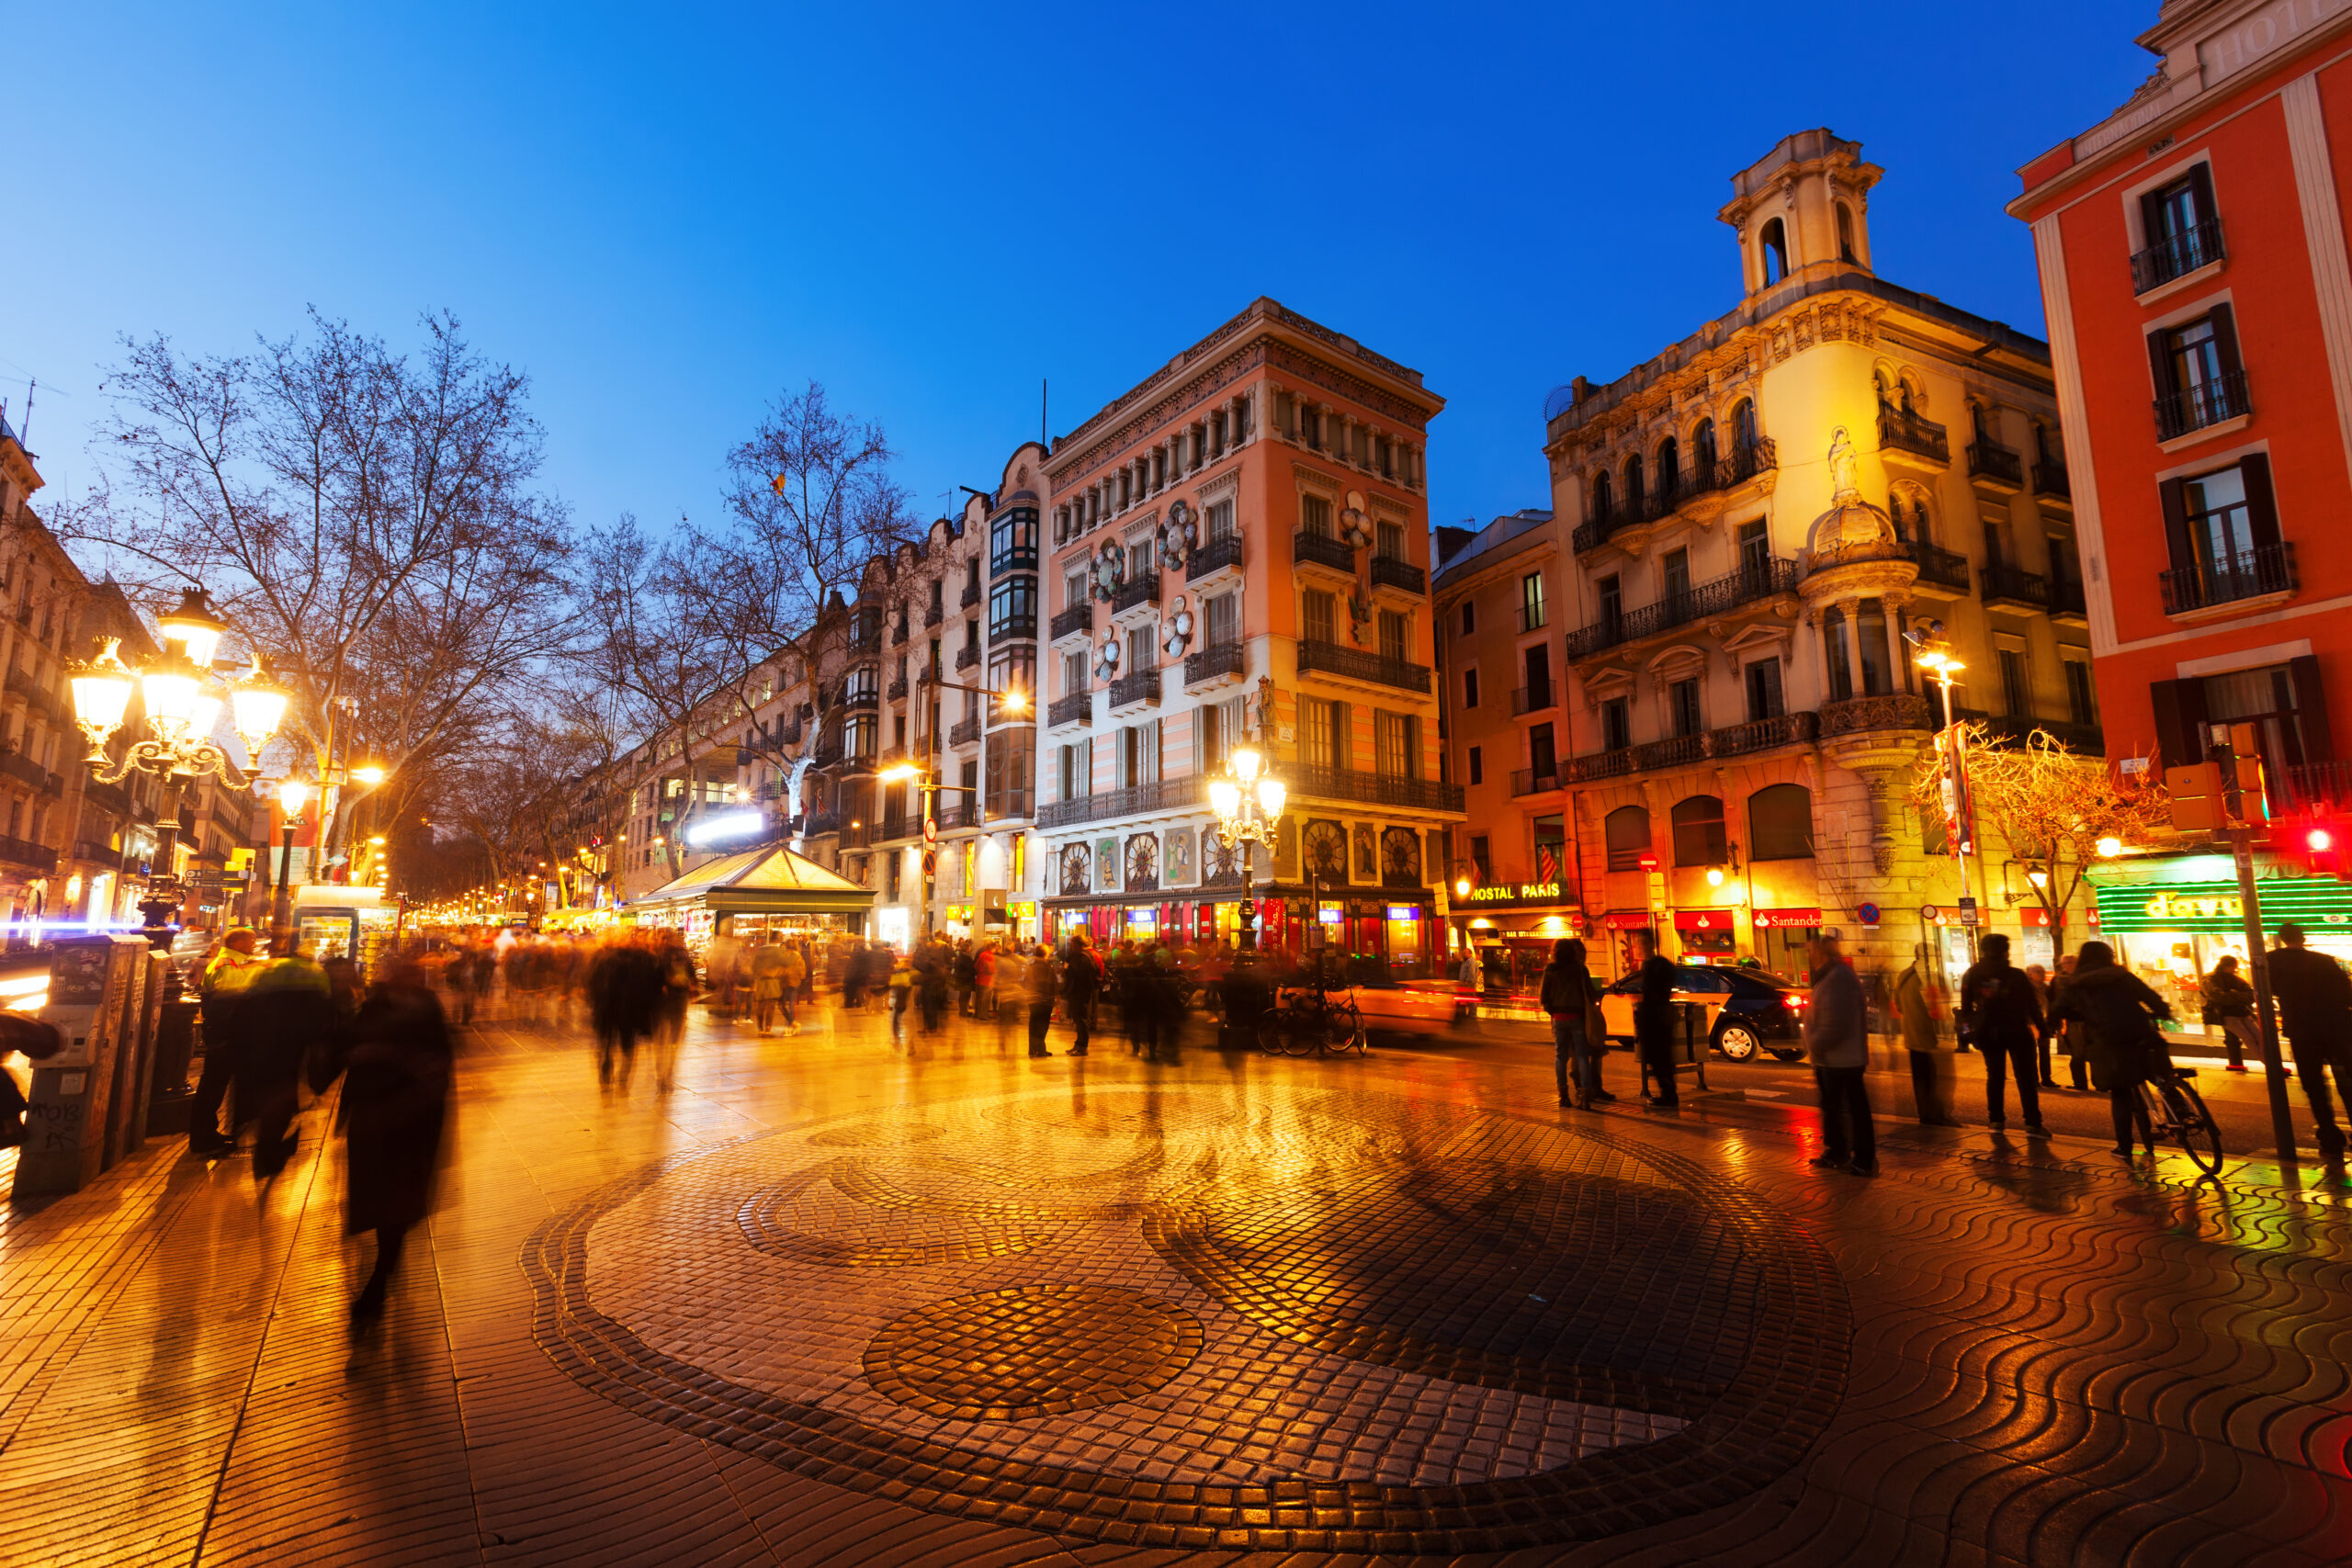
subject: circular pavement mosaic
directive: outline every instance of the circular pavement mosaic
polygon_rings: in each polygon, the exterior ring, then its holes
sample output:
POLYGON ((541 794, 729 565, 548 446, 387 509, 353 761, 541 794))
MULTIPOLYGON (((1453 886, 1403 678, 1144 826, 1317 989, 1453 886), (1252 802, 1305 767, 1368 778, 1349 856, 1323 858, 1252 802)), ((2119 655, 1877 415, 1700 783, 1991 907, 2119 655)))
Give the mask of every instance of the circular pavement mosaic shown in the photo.
POLYGON ((1801 1227, 1721 1175, 1589 1125, 1561 1126, 1374 1093, 1246 1083, 1088 1089, 1076 1073, 1065 1087, 833 1121, 684 1156, 616 1184, 544 1226, 526 1249, 540 1344, 572 1377, 629 1408, 795 1471, 927 1508, 1060 1533, 1165 1546, 1458 1553, 1604 1536, 1736 1500, 1788 1469, 1823 1429, 1842 1392, 1849 1328, 1845 1292, 1826 1256, 1801 1227))

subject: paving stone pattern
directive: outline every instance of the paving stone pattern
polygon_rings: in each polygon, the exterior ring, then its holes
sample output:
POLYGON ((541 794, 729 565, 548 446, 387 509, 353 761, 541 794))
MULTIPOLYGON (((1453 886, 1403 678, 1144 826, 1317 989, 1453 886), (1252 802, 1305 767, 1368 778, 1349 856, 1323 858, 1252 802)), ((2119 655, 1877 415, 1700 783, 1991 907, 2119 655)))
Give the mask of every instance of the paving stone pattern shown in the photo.
POLYGON ((1811 1115, 1774 1107, 1694 1103, 1679 1117, 1557 1111, 1548 1075, 1459 1053, 1315 1063, 1191 1052, 1180 1066, 999 1055, 991 1037, 894 1051, 876 1020, 825 1013, 813 1032, 763 1040, 696 1021, 673 1092, 599 1093, 586 1044, 541 1024, 490 1023, 469 1043, 444 1204, 411 1253, 381 1335, 355 1350, 341 1331, 365 1250, 341 1235, 341 1168, 316 1106, 294 1165, 265 1190, 241 1158, 207 1168, 156 1145, 81 1194, 0 1213, 0 1562, 1063 1563, 2342 1563, 2352 1560, 2352 1283, 2343 1193, 2290 1190, 2258 1164, 2200 1186, 2183 1161, 2128 1171, 2091 1145, 1889 1127, 1875 1180, 1810 1171, 1811 1115))

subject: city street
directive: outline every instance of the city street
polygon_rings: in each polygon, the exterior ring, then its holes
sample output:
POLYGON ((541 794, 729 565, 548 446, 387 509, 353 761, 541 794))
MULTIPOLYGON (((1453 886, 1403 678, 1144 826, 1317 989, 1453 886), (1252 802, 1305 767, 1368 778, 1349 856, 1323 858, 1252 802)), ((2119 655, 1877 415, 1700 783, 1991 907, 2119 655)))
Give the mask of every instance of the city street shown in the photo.
POLYGON ((12 1562, 1109 1562, 1425 1560, 1508 1562, 2340 1562, 2350 1549, 2344 1195, 2281 1192, 2258 1163, 2202 1185, 2178 1157, 2127 1171, 2086 1138, 2036 1145, 1883 1121, 1883 1173, 1873 1180, 1806 1169, 1815 1131, 1788 1068, 1722 1069, 1717 1087, 1790 1086, 1784 1100, 1695 1100, 1679 1115, 1561 1112, 1539 1051, 1498 1040, 1315 1062, 1189 1048, 1177 1065, 1144 1065, 1108 1030, 1087 1060, 1001 1053, 992 1030, 893 1048, 880 1017, 822 1010, 806 1032, 761 1039, 695 1014, 671 1094, 641 1056, 627 1089, 600 1090, 585 1039, 541 1023, 487 1024, 464 1047, 443 1203, 409 1254, 383 1331, 354 1351, 344 1314, 366 1258, 344 1237, 331 1101, 308 1110, 295 1163, 262 1191, 242 1154, 209 1167, 158 1141, 77 1195, 10 1212, 0 1241, 14 1327, 0 1353, 0 1423, 11 1461, 0 1557, 12 1562))

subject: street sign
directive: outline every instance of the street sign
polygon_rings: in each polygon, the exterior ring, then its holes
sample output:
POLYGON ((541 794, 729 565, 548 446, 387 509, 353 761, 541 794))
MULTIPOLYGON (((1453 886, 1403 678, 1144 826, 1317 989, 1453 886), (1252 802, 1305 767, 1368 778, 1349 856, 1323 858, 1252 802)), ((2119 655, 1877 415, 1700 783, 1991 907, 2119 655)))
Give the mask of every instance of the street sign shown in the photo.
POLYGON ((1875 903, 1866 902, 1860 905, 1857 909, 1858 918, 1864 926, 1874 927, 1879 924, 1881 912, 1880 908, 1875 903))
POLYGON ((1924 919, 1932 922, 1941 921, 1942 914, 1939 907, 1931 904, 1921 907, 1920 912, 1924 919))
POLYGON ((1976 900, 1972 897, 1963 896, 1959 901, 1959 920, 1963 927, 1972 927, 1979 924, 1979 917, 1976 900))
POLYGON ((935 818, 927 813, 924 820, 923 830, 923 838, 926 845, 933 845, 937 842, 938 831, 935 818))

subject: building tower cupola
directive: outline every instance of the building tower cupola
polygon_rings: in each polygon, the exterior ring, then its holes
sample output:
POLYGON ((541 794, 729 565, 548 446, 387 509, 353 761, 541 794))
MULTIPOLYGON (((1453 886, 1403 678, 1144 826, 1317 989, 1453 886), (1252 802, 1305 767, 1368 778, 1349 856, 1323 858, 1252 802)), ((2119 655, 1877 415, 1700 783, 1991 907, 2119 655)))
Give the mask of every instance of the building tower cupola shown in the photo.
POLYGON ((1785 136, 1763 159, 1732 177, 1736 196, 1718 215, 1740 235, 1744 292, 1752 298, 1791 277, 1825 277, 1841 271, 1871 271, 1867 222, 1867 195, 1884 171, 1860 159, 1860 142, 1840 140, 1825 128, 1785 136))

